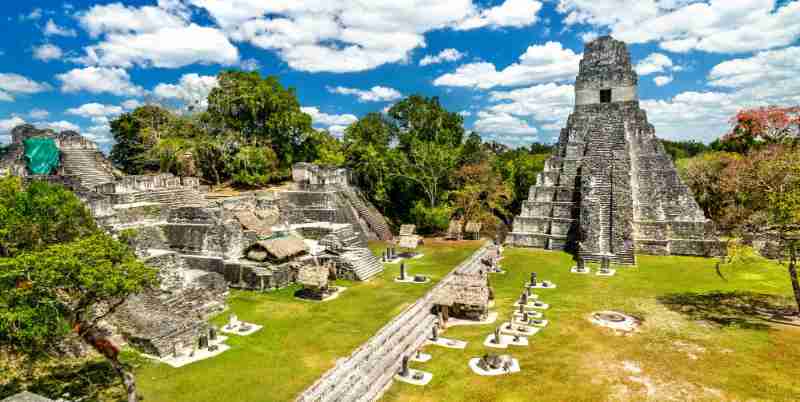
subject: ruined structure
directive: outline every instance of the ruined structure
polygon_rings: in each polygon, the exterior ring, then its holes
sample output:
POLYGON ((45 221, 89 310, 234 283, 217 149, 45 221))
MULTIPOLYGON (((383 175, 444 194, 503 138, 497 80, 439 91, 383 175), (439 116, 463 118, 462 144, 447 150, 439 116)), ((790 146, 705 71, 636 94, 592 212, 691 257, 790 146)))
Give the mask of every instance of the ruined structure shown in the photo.
POLYGON ((720 243, 713 239, 713 226, 698 206, 689 189, 680 179, 673 163, 656 136, 654 128, 639 105, 637 94, 638 78, 631 65, 630 56, 624 43, 605 36, 587 44, 575 85, 576 103, 551 157, 546 161, 544 171, 539 174, 536 186, 531 187, 528 200, 523 203, 522 212, 515 220, 507 241, 513 245, 572 251, 589 261, 599 261, 604 255, 619 264, 635 264, 635 253, 709 256, 719 253, 720 243))

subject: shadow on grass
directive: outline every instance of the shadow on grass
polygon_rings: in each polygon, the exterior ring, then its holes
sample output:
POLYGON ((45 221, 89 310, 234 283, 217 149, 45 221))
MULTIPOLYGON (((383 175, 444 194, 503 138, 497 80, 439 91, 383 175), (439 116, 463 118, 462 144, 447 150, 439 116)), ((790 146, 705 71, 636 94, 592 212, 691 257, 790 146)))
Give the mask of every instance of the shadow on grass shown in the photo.
POLYGON ((663 295, 656 298, 660 303, 671 310, 685 315, 694 320, 701 320, 725 327, 736 327, 748 329, 763 330, 768 330, 773 322, 785 325, 800 326, 795 319, 796 311, 789 298, 752 292, 724 292, 698 293, 686 292, 663 295))
POLYGON ((0 399, 13 395, 26 390, 38 394, 52 398, 65 397, 70 400, 78 400, 88 402, 114 400, 123 400, 123 395, 119 379, 109 363, 102 361, 96 361, 83 364, 73 364, 69 363, 48 367, 46 374, 33 379, 21 377, 16 377, 4 384, 0 384, 0 399))

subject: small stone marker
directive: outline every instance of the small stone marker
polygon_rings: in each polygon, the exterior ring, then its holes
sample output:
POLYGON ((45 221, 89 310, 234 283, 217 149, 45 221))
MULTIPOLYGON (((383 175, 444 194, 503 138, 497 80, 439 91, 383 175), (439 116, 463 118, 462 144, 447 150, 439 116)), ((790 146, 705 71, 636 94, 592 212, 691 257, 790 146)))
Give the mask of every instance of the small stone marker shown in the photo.
POLYGON ((409 375, 409 357, 407 356, 403 356, 402 359, 402 365, 400 375, 403 377, 408 377, 409 375))
POLYGON ((530 277, 530 285, 532 286, 536 286, 537 282, 537 276, 536 272, 531 272, 530 277))

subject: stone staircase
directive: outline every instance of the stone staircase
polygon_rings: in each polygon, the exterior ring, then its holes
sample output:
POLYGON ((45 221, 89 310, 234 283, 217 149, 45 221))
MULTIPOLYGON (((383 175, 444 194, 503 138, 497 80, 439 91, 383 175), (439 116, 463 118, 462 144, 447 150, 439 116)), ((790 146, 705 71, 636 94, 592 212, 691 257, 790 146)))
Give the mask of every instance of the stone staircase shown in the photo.
POLYGON ((64 175, 75 177, 82 185, 90 189, 105 183, 113 182, 114 178, 112 174, 101 167, 97 157, 98 151, 94 149, 66 149, 62 154, 62 164, 64 175))
POLYGON ((610 253, 610 261, 620 264, 635 264, 635 256, 632 248, 623 248, 618 244, 614 244, 614 233, 615 219, 621 219, 615 216, 614 206, 616 203, 614 199, 614 191, 612 179, 614 175, 614 145, 612 141, 604 140, 602 141, 593 141, 590 145, 589 163, 592 164, 592 186, 586 201, 592 203, 596 208, 591 212, 597 216, 597 224, 594 229, 598 232, 598 252, 581 251, 581 256, 585 261, 600 262, 606 253, 610 253))
POLYGON ((365 281, 370 279, 383 271, 383 266, 379 259, 373 255, 368 248, 351 248, 339 255, 340 260, 347 265, 349 265, 354 273, 357 279, 361 281, 365 281))
POLYGON ((389 241, 393 239, 393 236, 388 224, 382 214, 370 204, 364 200, 362 195, 352 188, 346 188, 343 192, 348 200, 358 213, 361 218, 365 220, 370 228, 377 236, 379 240, 385 241, 389 241))
POLYGON ((341 242, 343 246, 347 248, 366 247, 366 245, 358 235, 358 234, 354 232, 352 225, 347 225, 334 229, 331 234, 335 235, 341 242))

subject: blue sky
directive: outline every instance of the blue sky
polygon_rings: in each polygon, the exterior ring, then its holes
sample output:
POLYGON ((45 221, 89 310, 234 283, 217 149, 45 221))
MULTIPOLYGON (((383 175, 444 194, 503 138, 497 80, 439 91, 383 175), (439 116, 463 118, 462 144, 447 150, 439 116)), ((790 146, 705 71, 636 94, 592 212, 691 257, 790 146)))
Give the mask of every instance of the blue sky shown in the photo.
POLYGON ((295 88, 304 110, 312 116, 316 126, 340 135, 345 126, 369 111, 382 111, 402 96, 418 93, 438 97, 448 109, 463 113, 466 129, 478 131, 484 138, 515 146, 535 142, 552 142, 572 108, 573 84, 584 42, 605 33, 627 42, 640 77, 639 99, 661 138, 711 141, 728 129, 728 119, 740 108, 773 104, 800 104, 800 1, 742 0, 315 0, 225 0, 33 1, 3 2, 0 51, 0 142, 8 142, 8 130, 22 121, 62 129, 76 129, 108 148, 111 144, 107 121, 144 102, 157 102, 176 108, 201 101, 215 84, 214 74, 225 68, 256 69, 265 75, 277 75, 283 84, 295 88))

